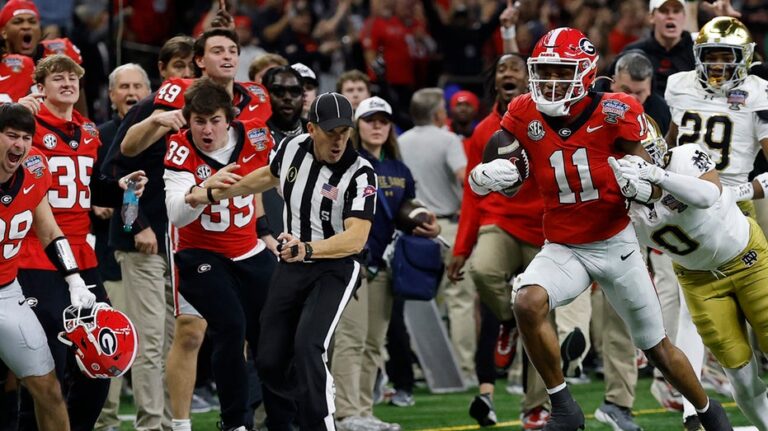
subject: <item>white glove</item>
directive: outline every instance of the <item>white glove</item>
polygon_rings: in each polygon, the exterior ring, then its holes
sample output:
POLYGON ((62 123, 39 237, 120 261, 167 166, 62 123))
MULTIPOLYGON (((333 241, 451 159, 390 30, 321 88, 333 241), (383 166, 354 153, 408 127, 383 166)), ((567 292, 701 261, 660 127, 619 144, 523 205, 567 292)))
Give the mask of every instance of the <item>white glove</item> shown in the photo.
POLYGON ((666 171, 652 163, 649 163, 640 157, 633 155, 628 155, 617 161, 621 167, 621 171, 624 177, 628 179, 635 179, 646 180, 653 184, 660 184, 664 179, 666 175, 666 171))
POLYGON ((95 295, 88 290, 84 281, 79 274, 72 274, 65 277, 65 279, 69 287, 71 305, 72 305, 78 308, 92 308, 95 303, 96 299, 95 295))
POLYGON ((629 198, 634 198, 637 194, 637 180, 632 180, 632 181, 624 176, 620 163, 613 157, 609 157, 608 162, 614 173, 617 182, 620 187, 621 192, 624 197, 629 198))
POLYGON ((506 159, 496 159, 487 163, 482 163, 475 167, 470 173, 469 184, 473 191, 479 195, 484 195, 492 191, 501 191, 519 184, 520 180, 520 175, 518 170, 512 162, 506 159))

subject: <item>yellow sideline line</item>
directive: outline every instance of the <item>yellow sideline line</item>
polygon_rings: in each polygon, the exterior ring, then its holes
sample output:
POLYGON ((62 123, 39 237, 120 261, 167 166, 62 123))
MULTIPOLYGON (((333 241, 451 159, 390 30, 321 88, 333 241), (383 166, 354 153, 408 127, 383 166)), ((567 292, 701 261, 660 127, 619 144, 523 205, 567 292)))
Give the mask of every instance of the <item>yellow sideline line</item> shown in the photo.
MULTIPOLYGON (((482 428, 478 425, 461 425, 459 426, 421 429, 416 431, 458 431, 474 430, 482 428)), ((643 416, 664 413, 669 411, 663 408, 657 408, 653 409, 633 410, 633 416, 643 416)), ((518 426, 522 424, 520 420, 513 421, 510 421, 497 423, 493 428, 514 426, 518 426)), ((722 403, 723 407, 729 408, 736 407, 736 402, 733 402, 722 403)), ((586 419, 594 419, 594 414, 586 415, 586 419)))

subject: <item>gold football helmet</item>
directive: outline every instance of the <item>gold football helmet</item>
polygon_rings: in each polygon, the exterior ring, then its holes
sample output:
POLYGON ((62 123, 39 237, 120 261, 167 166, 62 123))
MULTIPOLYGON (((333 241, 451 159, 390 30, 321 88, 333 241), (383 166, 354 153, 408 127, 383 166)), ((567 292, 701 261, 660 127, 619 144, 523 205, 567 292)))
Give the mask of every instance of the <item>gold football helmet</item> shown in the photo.
POLYGON ((747 76, 752 61, 755 43, 746 27, 736 18, 720 16, 713 19, 704 25, 700 30, 694 44, 694 51, 697 71, 699 80, 705 88, 719 94, 725 94, 741 84, 747 76))
POLYGON ((641 142, 654 164, 658 166, 664 167, 665 164, 664 157, 668 150, 668 146, 657 123, 647 114, 643 114, 648 128, 645 138, 641 142))

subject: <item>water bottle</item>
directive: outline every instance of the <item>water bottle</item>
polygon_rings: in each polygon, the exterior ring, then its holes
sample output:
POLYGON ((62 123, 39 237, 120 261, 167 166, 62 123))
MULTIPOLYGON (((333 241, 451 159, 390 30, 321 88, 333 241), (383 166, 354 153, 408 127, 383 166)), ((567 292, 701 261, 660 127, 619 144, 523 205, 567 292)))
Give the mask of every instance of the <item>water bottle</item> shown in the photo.
POLYGON ((138 198, 136 194, 136 182, 133 180, 127 180, 127 187, 123 195, 123 202, 121 211, 121 215, 123 223, 123 230, 126 232, 131 232, 133 223, 134 223, 138 215, 138 198))

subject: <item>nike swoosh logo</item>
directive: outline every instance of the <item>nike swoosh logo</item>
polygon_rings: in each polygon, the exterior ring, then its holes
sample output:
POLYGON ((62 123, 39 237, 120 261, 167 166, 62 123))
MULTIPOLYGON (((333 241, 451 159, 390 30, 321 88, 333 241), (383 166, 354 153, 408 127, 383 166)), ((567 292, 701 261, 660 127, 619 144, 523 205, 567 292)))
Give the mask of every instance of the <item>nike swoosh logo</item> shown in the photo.
POLYGON ((628 258, 633 254, 635 250, 632 250, 631 252, 625 255, 621 255, 620 257, 622 261, 624 261, 628 258))
POLYGON ((25 187, 23 190, 23 194, 28 194, 35 186, 35 184, 33 184, 28 187, 25 187))
POLYGON ((4 76, 0 75, 0 81, 4 81, 10 78, 11 77, 10 75, 4 76))
POLYGON ((252 112, 260 106, 258 105, 249 105, 248 108, 249 111, 252 112))
POLYGON ((252 154, 252 155, 243 158, 243 163, 248 163, 252 158, 256 156, 256 154, 252 154))
POLYGON ((588 126, 587 129, 586 128, 587 133, 591 133, 603 127, 603 125, 601 125, 594 127, 588 126))
POLYGON ((94 139, 92 138, 88 138, 84 139, 84 144, 88 144, 94 139))
POLYGON ((21 307, 22 306, 26 303, 26 298, 24 298, 20 300, 19 299, 18 303, 21 307))

